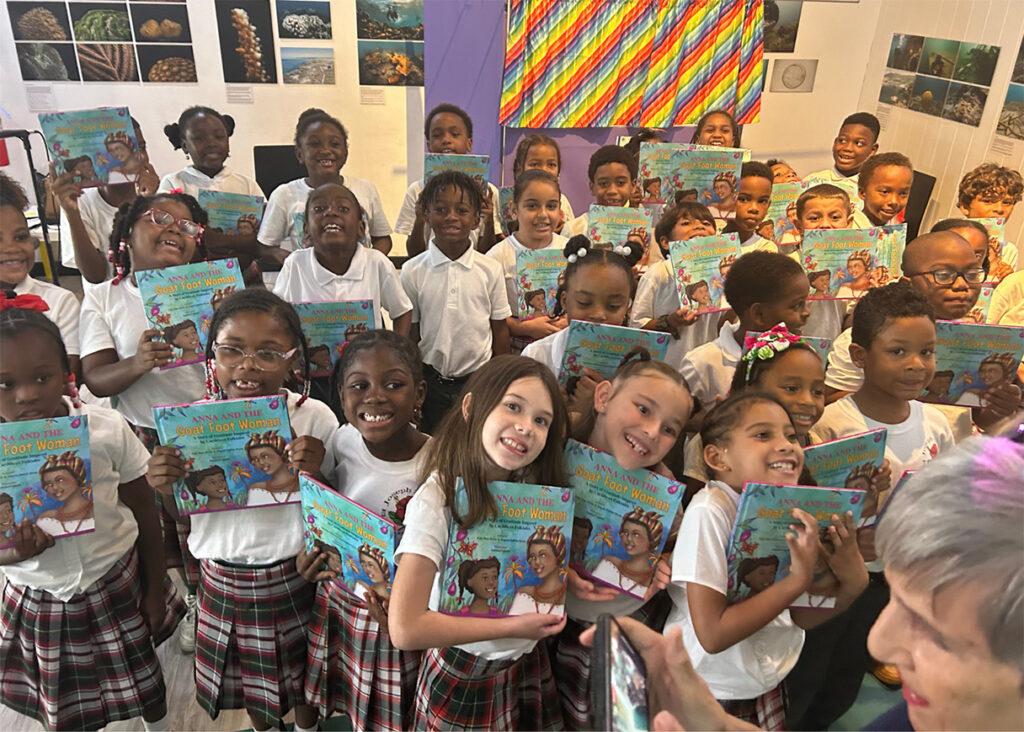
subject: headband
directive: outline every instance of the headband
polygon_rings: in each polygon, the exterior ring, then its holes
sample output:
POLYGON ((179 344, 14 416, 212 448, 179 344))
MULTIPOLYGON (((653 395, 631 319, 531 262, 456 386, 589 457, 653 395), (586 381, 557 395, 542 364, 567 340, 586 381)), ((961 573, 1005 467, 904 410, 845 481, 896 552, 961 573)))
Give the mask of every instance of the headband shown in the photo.
POLYGON ((768 361, 795 344, 805 344, 806 342, 801 336, 791 333, 784 324, 780 323, 769 330, 759 334, 745 336, 744 346, 745 352, 741 360, 747 363, 744 381, 744 385, 748 385, 752 367, 756 361, 768 361))

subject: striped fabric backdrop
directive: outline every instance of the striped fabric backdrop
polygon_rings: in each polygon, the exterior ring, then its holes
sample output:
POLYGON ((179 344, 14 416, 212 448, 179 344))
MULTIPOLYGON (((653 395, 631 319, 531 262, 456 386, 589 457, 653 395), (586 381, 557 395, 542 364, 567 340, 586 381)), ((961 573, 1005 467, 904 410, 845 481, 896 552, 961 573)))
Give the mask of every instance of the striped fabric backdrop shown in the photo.
POLYGON ((663 127, 692 124, 705 112, 714 108, 732 111, 740 124, 758 121, 762 80, 763 48, 763 0, 509 0, 508 30, 499 122, 505 126, 566 128, 636 125, 663 127))

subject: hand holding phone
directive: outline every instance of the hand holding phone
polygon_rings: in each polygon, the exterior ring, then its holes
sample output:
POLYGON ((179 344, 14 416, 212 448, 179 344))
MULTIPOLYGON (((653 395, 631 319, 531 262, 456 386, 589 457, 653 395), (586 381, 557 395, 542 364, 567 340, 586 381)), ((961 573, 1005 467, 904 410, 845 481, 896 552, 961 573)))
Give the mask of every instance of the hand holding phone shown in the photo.
POLYGON ((591 710, 593 729, 626 732, 650 729, 650 718, 647 689, 647 670, 643 659, 615 618, 608 614, 603 614, 598 618, 591 655, 591 710))

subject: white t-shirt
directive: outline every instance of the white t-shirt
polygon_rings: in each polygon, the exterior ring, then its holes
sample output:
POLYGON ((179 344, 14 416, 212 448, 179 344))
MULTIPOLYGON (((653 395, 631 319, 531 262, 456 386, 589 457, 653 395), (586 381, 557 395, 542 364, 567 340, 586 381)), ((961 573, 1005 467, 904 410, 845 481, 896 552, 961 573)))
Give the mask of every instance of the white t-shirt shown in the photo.
MULTIPOLYGON (((451 513, 446 505, 443 491, 435 472, 418 489, 408 503, 405 520, 405 530, 395 556, 395 561, 400 564, 401 555, 408 553, 425 557, 434 563, 437 568, 442 567, 451 521, 451 513)), ((533 640, 513 638, 494 639, 455 646, 460 649, 489 660, 513 660, 531 651, 537 643, 533 640)), ((437 611, 441 591, 442 573, 437 570, 428 605, 430 610, 437 611)))
POLYGON ((533 359, 546 365, 557 378, 560 371, 570 329, 567 327, 555 333, 530 343, 523 350, 522 355, 533 359))
POLYGON ((779 248, 776 243, 755 233, 741 243, 741 254, 745 254, 754 251, 767 251, 777 253, 779 248))
POLYGON ((719 653, 709 653, 701 646, 694 628, 687 601, 686 583, 700 584, 726 596, 728 577, 727 548, 739 503, 739 493, 720 481, 712 480, 696 494, 684 514, 673 556, 672 581, 667 589, 674 603, 664 627, 666 632, 675 625, 681 627, 684 646, 696 671, 707 683, 715 698, 721 700, 753 699, 772 689, 782 682, 796 663, 804 642, 804 631, 793 623, 788 607, 767 624, 749 636, 719 653))
MULTIPOLYGON (((79 213, 86 231, 94 247, 103 254, 106 261, 114 217, 118 208, 107 203, 99 194, 99 188, 93 187, 84 190, 78 201, 79 213)), ((66 267, 78 269, 72 239, 71 228, 67 220, 67 215, 62 212, 60 219, 59 232, 61 247, 61 262, 66 267)), ((82 281, 84 293, 97 285, 89 282, 83 276, 82 281)), ((107 280, 113 277, 113 265, 107 260, 107 280)))
MULTIPOLYGON (((109 280, 95 286, 86 293, 81 312, 81 354, 83 358, 100 351, 113 348, 121 361, 137 353, 140 335, 149 328, 138 288, 129 277, 115 285, 109 280)), ((152 406, 190 403, 202 398, 205 392, 204 367, 201 362, 167 369, 153 368, 116 396, 116 408, 134 425, 151 428, 155 426, 151 410, 152 406)))
MULTIPOLYGON (((191 515, 191 533, 188 540, 188 548, 197 559, 208 559, 248 565, 269 564, 295 557, 304 545, 301 503, 273 505, 263 507, 195 514, 191 515)), ((318 439, 327 447, 338 426, 337 418, 326 404, 312 398, 297 406, 301 395, 285 390, 292 432, 297 436, 309 435, 318 439)), ((327 448, 320 472, 326 476, 332 475, 334 468, 332 452, 327 448)))
POLYGON ((57 540, 54 545, 36 556, 4 567, 3 571, 8 580, 16 584, 50 592, 59 600, 64 601, 85 590, 99 579, 136 543, 138 527, 132 511, 119 498, 118 487, 145 475, 150 455, 122 416, 113 410, 91 405, 76 408, 65 398, 70 415, 88 415, 89 450, 95 530, 91 533, 65 537, 57 540))
POLYGON ((473 373, 491 359, 492 343, 491 321, 503 320, 511 316, 501 265, 496 261, 478 252, 470 245, 457 260, 451 260, 430 240, 427 250, 405 263, 400 274, 402 284, 413 305, 412 323, 420 323, 420 347, 424 363, 434 367, 443 377, 456 378, 473 373))
POLYGON ((1004 278, 998 285, 993 293, 987 315, 987 323, 991 324, 1020 326, 1024 324, 1024 272, 1016 272, 1004 278))
POLYGON ((570 221, 566 222, 561 233, 568 238, 577 235, 588 235, 589 225, 589 208, 588 210, 570 221))
MULTIPOLYGON (((424 180, 420 179, 410 185, 406 193, 394 227, 395 233, 407 236, 411 235, 416 220, 416 205, 424 186, 424 180)), ((488 188, 492 196, 493 206, 493 224, 495 233, 499 235, 503 228, 500 219, 500 195, 498 189, 492 184, 488 182, 488 188)), ((471 240, 474 246, 483 230, 483 221, 471 233, 471 240)), ((429 224, 424 223, 423 232, 423 240, 429 242, 431 235, 429 224)))
MULTIPOLYGON (((514 233, 501 241, 487 252, 487 256, 493 258, 501 264, 503 270, 506 293, 511 311, 515 315, 517 311, 516 264, 516 256, 519 251, 532 251, 518 241, 514 233)), ((563 250, 568 239, 560 234, 553 234, 551 243, 541 249, 554 249, 563 250)))
POLYGON ((690 352, 683 360, 679 370, 687 384, 693 397, 699 401, 704 409, 709 409, 715 405, 717 396, 724 397, 728 395, 735 369, 742 356, 742 348, 736 340, 735 335, 740 326, 739 322, 725 324, 714 341, 705 344, 690 352))
POLYGON ((287 302, 325 302, 359 300, 372 300, 377 329, 384 326, 380 308, 386 309, 392 320, 410 311, 413 307, 403 288, 397 271, 389 259, 379 251, 364 247, 357 247, 348 270, 340 276, 323 267, 318 261, 313 248, 296 251, 286 259, 273 287, 273 292, 287 302))
POLYGON ((51 283, 27 277, 12 288, 16 295, 31 294, 39 297, 45 301, 49 308, 44 314, 58 326, 68 354, 74 356, 81 352, 79 332, 80 306, 77 297, 70 291, 51 283))
POLYGON ((239 173, 226 165, 212 178, 190 165, 180 170, 162 177, 157 192, 165 192, 178 188, 188 195, 197 198, 199 190, 208 190, 262 197, 263 193, 256 181, 243 174, 239 173))

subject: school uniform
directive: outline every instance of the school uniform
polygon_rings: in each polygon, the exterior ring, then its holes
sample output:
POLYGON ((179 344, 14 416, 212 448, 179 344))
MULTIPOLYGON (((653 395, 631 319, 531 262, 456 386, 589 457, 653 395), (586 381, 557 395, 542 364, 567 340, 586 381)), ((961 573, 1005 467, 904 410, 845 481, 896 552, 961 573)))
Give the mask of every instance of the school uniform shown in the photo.
POLYGON ((1005 277, 994 290, 988 311, 986 322, 990 324, 1024 326, 1024 272, 1010 274, 1005 277))
POLYGON ((132 511, 120 500, 117 487, 146 475, 149 455, 122 416, 110 409, 88 405, 75 407, 65 398, 69 415, 87 415, 89 427, 89 448, 95 528, 94 532, 64 537, 38 555, 3 567, 6 576, 0 620, 0 697, 4 704, 52 729, 97 729, 115 721, 140 716, 145 708, 162 702, 166 691, 154 645, 166 640, 184 614, 184 604, 168 577, 164 576, 165 617, 152 636, 140 609, 140 569, 137 548, 138 526, 132 511))
POLYGON ((566 222, 563 228, 562 234, 569 238, 576 235, 585 235, 589 236, 589 208, 588 211, 571 220, 566 222))
POLYGON ((736 366, 742 357, 743 351, 735 336, 740 326, 738 323, 725 323, 715 340, 698 347, 686 355, 679 369, 693 397, 699 401, 703 409, 707 410, 714 406, 718 397, 727 397, 736 366))
MULTIPOLYGON (((560 729, 562 724, 554 680, 544 646, 531 639, 501 638, 448 647, 428 649, 424 654, 415 695, 415 729, 529 730, 560 729)), ((442 578, 441 569, 452 515, 445 503, 444 492, 435 473, 419 488, 408 504, 404 534, 396 552, 396 563, 405 554, 414 554, 428 558, 438 568, 428 607, 435 612, 439 605, 442 578)))
POLYGON ((533 359, 547 366, 557 379, 560 372, 569 334, 569 326, 560 331, 528 344, 523 350, 522 355, 533 359))
MULTIPOLYGON (((95 187, 85 189, 77 200, 79 213, 86 231, 93 246, 104 255, 104 260, 108 262, 106 279, 112 279, 114 270, 106 255, 109 248, 109 241, 113 226, 113 219, 119 208, 106 202, 100 194, 100 189, 95 187)), ((72 269, 79 269, 72 240, 71 228, 65 213, 60 218, 59 230, 61 261, 63 265, 72 269)), ((97 286, 82 277, 83 293, 88 294, 91 289, 97 286)))
POLYGON ((80 305, 76 296, 71 291, 53 284, 27 276, 12 288, 16 295, 28 294, 38 296, 47 303, 49 309, 43 314, 57 325, 69 356, 77 356, 81 353, 79 333, 80 305))
POLYGON ((741 249, 741 255, 754 251, 766 251, 776 253, 779 251, 776 243, 755 233, 740 243, 741 249))
POLYGON ((161 178, 157 191, 163 193, 178 189, 197 199, 199 190, 209 190, 213 191, 263 197, 263 192, 255 180, 243 174, 238 172, 226 165, 212 177, 198 170, 193 165, 189 165, 180 170, 165 175, 161 178))
MULTIPOLYGON (((487 256, 493 258, 501 264, 503 270, 505 287, 509 305, 513 317, 518 317, 518 302, 516 264, 517 253, 521 251, 534 251, 524 246, 513 233, 493 247, 487 252, 487 256)), ((567 241, 566 237, 556 233, 552 237, 552 241, 541 249, 563 250, 567 241)), ((520 353, 532 341, 525 338, 512 336, 513 353, 520 353)))
MULTIPOLYGON (((395 233, 408 236, 412 233, 416 217, 416 206, 425 184, 424 179, 419 179, 411 184, 408 188, 396 220, 394 229, 395 233)), ((497 187, 488 182, 488 189, 491 193, 493 204, 492 220, 495 234, 500 234, 503 229, 500 218, 500 195, 497 187)), ((482 220, 470 234, 471 242, 474 248, 480 236, 483 232, 484 224, 482 220)), ((424 241, 429 242, 431 238, 430 226, 424 221, 423 232, 424 241)))

